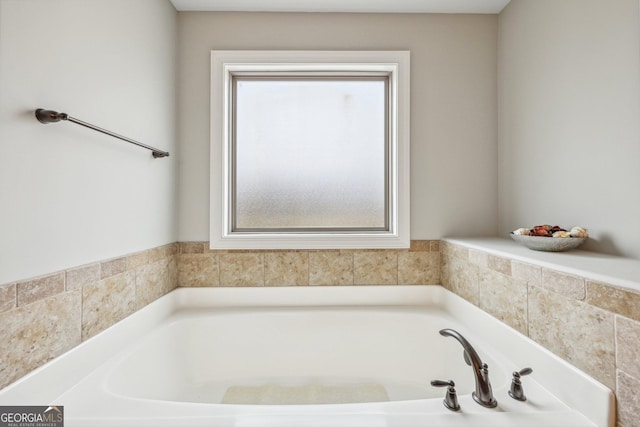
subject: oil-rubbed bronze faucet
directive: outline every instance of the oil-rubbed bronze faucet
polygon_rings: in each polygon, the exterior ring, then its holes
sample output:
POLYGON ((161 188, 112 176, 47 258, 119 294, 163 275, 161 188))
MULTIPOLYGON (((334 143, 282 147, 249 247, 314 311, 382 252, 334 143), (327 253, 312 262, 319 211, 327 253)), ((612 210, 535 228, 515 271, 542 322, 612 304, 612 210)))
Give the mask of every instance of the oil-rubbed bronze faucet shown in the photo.
POLYGON ((489 379, 487 363, 483 363, 476 351, 466 339, 459 333, 452 329, 443 329, 439 331, 440 335, 447 337, 448 336, 455 338, 463 347, 464 351, 464 357, 467 364, 473 367, 476 388, 472 395, 473 399, 482 406, 492 408, 497 406, 497 402, 493 396, 491 384, 489 379))
POLYGON ((447 381, 439 380, 432 380, 431 383, 432 386, 441 387, 448 387, 447 392, 445 398, 443 402, 445 407, 453 411, 457 411, 460 410, 460 406, 458 402, 455 387, 455 383, 451 380, 447 381))
POLYGON ((513 376, 510 390, 508 393, 512 398, 521 401, 526 401, 526 395, 525 397, 520 377, 531 374, 534 371, 530 368, 525 368, 521 370, 513 372, 513 376))

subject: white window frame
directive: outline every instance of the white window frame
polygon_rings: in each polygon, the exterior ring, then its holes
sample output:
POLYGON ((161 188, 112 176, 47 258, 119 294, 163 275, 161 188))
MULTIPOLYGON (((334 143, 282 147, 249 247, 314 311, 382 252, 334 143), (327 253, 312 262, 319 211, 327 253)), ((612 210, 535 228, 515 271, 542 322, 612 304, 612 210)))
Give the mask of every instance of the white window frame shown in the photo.
POLYGON ((410 158, 409 154, 410 56, 409 51, 211 51, 211 136, 210 211, 210 247, 217 249, 314 249, 377 248, 408 248, 410 244, 410 197, 409 176, 410 158), (389 200, 389 231, 341 232, 337 231, 307 232, 233 232, 231 221, 231 134, 231 87, 233 73, 270 73, 314 72, 321 73, 341 72, 348 73, 384 72, 389 74, 389 200))

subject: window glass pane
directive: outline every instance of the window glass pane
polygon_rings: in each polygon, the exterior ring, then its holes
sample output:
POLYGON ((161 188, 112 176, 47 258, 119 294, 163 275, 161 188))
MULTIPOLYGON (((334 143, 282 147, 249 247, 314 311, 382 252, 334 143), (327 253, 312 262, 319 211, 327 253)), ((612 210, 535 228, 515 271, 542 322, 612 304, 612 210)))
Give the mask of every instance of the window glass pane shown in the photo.
POLYGON ((387 78, 265 78, 235 77, 234 83, 234 199, 232 204, 235 214, 233 230, 274 229, 387 229, 387 123, 386 116, 387 78))

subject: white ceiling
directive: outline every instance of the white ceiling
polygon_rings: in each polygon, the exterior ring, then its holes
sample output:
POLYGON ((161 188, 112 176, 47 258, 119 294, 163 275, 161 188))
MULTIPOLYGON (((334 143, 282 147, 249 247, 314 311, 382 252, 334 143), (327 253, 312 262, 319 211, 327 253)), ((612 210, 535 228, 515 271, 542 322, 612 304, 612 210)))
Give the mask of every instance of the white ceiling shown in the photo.
POLYGON ((498 14, 511 0, 170 0, 178 11, 238 11, 261 12, 355 12, 388 13, 465 13, 498 14))

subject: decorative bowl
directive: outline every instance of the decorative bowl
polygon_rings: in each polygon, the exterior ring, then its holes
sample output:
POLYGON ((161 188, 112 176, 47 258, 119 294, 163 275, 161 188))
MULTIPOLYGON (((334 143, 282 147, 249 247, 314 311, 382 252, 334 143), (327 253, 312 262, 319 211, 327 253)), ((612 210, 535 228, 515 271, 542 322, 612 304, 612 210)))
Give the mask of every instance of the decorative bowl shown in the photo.
POLYGON ((587 240, 587 238, 571 237, 566 238, 537 236, 521 235, 510 233, 512 239, 528 248, 533 250, 553 252, 562 252, 577 248, 579 246, 587 240))

